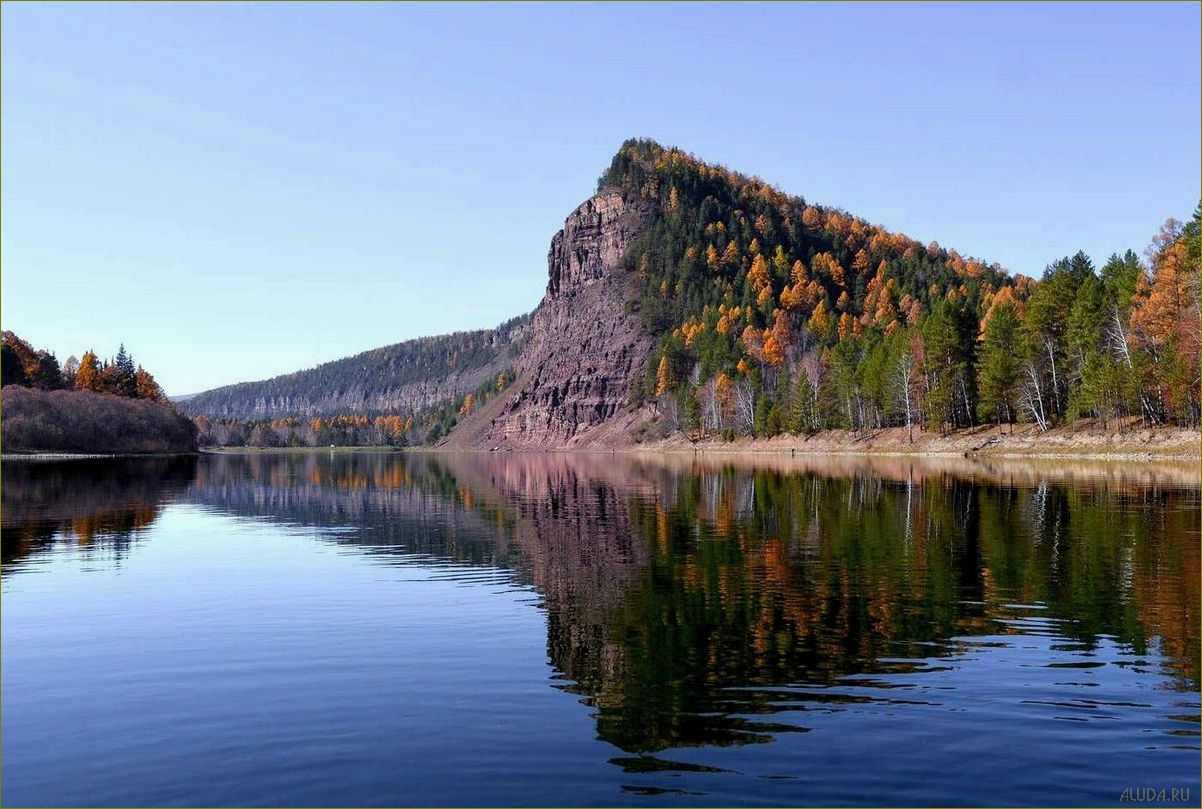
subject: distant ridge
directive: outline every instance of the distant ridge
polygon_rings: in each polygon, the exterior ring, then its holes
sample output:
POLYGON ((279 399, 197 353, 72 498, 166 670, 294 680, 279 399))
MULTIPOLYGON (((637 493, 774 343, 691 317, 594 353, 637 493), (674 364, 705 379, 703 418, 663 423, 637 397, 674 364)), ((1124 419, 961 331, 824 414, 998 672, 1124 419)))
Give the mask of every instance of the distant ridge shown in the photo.
POLYGON ((513 361, 525 341, 530 315, 523 315, 493 328, 419 338, 375 349, 266 380, 235 384, 176 398, 187 412, 217 418, 243 419, 328 416, 345 413, 374 413, 411 411, 463 395, 505 370, 513 361))

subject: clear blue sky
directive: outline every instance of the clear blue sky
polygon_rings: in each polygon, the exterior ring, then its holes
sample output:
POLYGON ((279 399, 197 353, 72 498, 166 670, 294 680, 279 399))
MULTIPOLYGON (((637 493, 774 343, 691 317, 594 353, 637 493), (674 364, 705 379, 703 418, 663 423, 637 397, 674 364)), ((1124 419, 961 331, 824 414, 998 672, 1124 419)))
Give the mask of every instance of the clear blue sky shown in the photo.
POLYGON ((5 5, 2 12, 2 175, 2 325, 65 357, 89 347, 111 354, 122 340, 173 394, 273 375, 411 337, 490 325, 533 308, 544 292, 548 241, 570 210, 587 198, 620 142, 647 135, 911 235, 1036 276, 1054 258, 1083 248, 1096 258, 1130 247, 1141 251, 1166 216, 1189 217, 1201 190, 1199 4, 833 5, 471 6, 227 4, 5 5))

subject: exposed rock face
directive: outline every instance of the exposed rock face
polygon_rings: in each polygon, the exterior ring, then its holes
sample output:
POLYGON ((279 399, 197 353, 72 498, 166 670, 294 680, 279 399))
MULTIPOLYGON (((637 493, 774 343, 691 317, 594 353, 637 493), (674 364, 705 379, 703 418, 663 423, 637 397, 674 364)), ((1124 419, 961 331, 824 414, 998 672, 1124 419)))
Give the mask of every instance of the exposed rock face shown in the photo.
POLYGON ((454 400, 512 369, 517 377, 509 389, 460 421, 444 444, 475 448, 557 448, 630 444, 628 428, 642 416, 626 412, 630 381, 639 372, 654 342, 637 317, 626 312, 635 279, 622 268, 622 258, 655 213, 654 205, 635 193, 607 187, 579 206, 552 240, 548 258, 549 277, 546 294, 533 315, 515 319, 495 329, 424 338, 370 351, 284 376, 206 391, 180 404, 190 413, 212 417, 257 418, 382 411, 401 413, 454 400))
POLYGON ((623 431, 614 431, 612 420, 625 408, 631 376, 639 372, 653 341, 634 316, 625 311, 631 278, 620 267, 622 257, 653 213, 647 203, 616 189, 604 189, 575 210, 553 238, 548 258, 549 278, 546 294, 533 317, 529 342, 516 365, 519 382, 492 423, 464 443, 481 448, 507 447, 550 448, 627 442, 623 431))

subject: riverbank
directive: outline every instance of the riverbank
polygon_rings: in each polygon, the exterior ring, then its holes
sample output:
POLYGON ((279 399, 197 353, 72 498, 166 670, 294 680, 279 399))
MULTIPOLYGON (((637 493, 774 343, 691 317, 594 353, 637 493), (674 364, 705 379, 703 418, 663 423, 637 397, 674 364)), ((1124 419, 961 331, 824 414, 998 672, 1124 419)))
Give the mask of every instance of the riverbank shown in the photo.
POLYGON ((74 460, 160 458, 190 457, 198 454, 194 452, 133 453, 86 453, 56 452, 12 452, 0 454, 0 461, 6 462, 15 461, 40 462, 48 462, 74 460))
POLYGON ((614 452, 641 454, 670 453, 842 455, 1045 458, 1122 461, 1200 461, 1202 453, 1199 431, 1176 427, 1147 427, 1134 422, 1105 429, 1084 422, 1041 433, 1034 425, 985 426, 942 433, 913 429, 912 438, 904 427, 869 431, 830 430, 807 436, 784 435, 771 438, 742 437, 730 442, 715 437, 693 442, 681 434, 648 443, 573 447, 510 447, 494 450, 473 450, 458 446, 408 447, 375 446, 263 447, 202 447, 201 453, 261 454, 299 452, 321 453, 366 451, 377 452, 504 452, 607 454, 614 452))
MULTIPOLYGON (((226 446, 202 446, 199 452, 207 454, 271 454, 305 452, 314 453, 371 452, 389 453, 404 451, 411 448, 396 447, 388 445, 321 445, 319 446, 273 447, 245 446, 236 447, 226 446)), ((422 446, 412 449, 424 449, 422 446)))
POLYGON ((904 427, 868 431, 830 430, 808 436, 783 435, 770 438, 740 438, 729 442, 716 438, 691 441, 681 434, 630 449, 637 451, 697 451, 709 453, 762 453, 880 455, 921 455, 1043 458, 1064 458, 1141 461, 1174 460, 1198 460, 1202 455, 1199 430, 1174 427, 1148 427, 1135 424, 1103 428, 1094 425, 1078 424, 1041 432, 1033 425, 984 426, 941 433, 914 429, 911 437, 904 427))

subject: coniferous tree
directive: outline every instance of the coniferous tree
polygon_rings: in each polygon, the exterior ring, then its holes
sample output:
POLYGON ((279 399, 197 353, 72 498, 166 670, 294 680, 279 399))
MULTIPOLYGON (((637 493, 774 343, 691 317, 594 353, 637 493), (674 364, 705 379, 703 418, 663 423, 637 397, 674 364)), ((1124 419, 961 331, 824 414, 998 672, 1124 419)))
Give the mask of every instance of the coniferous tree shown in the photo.
POLYGON ((113 363, 110 383, 111 391, 120 395, 130 397, 137 397, 136 368, 133 358, 126 350, 122 342, 119 347, 118 352, 113 363))
POLYGON ((102 390, 102 381, 101 377, 102 369, 96 354, 91 350, 87 350, 79 361, 79 366, 76 373, 75 384, 76 388, 82 390, 98 391, 102 390))
POLYGON ((36 353, 35 362, 31 373, 26 370, 31 386, 46 390, 55 390, 64 387, 63 379, 59 363, 53 353, 41 350, 36 353))
POLYGON ((966 339, 964 327, 964 311, 962 306, 945 300, 937 303, 923 325, 923 341, 927 382, 926 412, 928 426, 932 429, 963 426, 969 423, 973 411, 969 377, 972 371, 971 338, 966 339))
POLYGON ((982 419, 995 420, 999 425, 1003 422, 1013 422, 1015 415, 1015 404, 1019 374, 1020 323, 1014 303, 1008 300, 1003 301, 992 308, 984 332, 980 355, 979 372, 980 376, 978 409, 982 419))
POLYGON ((24 386, 27 382, 24 367, 18 354, 8 342, 4 342, 0 349, 0 384, 5 385, 15 384, 24 386))

